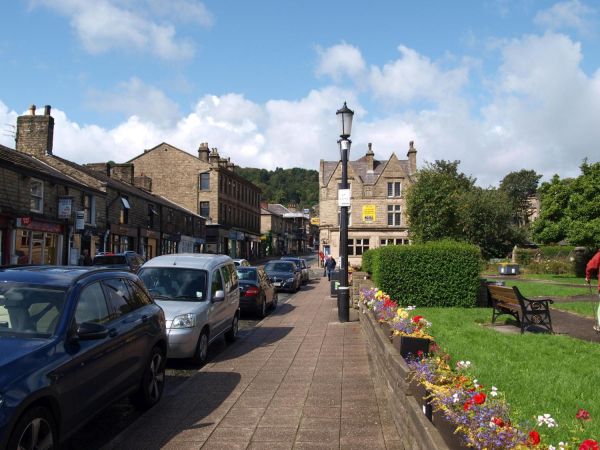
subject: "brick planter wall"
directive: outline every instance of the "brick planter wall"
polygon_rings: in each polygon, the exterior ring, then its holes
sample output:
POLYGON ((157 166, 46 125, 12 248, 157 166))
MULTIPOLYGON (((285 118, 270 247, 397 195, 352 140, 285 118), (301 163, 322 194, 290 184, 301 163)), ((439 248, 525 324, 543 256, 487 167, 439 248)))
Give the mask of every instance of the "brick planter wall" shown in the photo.
MULTIPOLYGON (((406 449, 419 450, 449 450, 442 437, 432 423, 427 419, 412 393, 406 379, 410 370, 401 356, 397 353, 389 339, 385 337, 382 330, 369 311, 365 310, 359 314, 367 342, 368 349, 377 369, 378 382, 383 386, 398 431, 404 440, 406 449)), ((358 296, 352 300, 355 305, 359 301, 358 285, 352 294, 358 296)), ((362 287, 369 287, 364 283, 360 283, 362 287)))

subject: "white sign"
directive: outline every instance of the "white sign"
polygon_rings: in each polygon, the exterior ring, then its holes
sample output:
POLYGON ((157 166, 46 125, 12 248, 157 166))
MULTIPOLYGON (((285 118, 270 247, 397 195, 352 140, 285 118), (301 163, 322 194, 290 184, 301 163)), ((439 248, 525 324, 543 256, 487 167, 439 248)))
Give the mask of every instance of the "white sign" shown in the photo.
POLYGON ((338 206, 341 207, 350 207, 351 190, 349 189, 339 189, 338 192, 338 206))
POLYGON ((83 211, 76 211, 76 220, 75 229, 77 230, 81 230, 85 228, 85 212, 83 211))
POLYGON ((61 219, 70 219, 72 215, 72 199, 60 198, 58 201, 58 218, 61 219))
POLYGON ((310 210, 308 209, 303 209, 303 213, 305 214, 309 214, 310 212, 310 210))

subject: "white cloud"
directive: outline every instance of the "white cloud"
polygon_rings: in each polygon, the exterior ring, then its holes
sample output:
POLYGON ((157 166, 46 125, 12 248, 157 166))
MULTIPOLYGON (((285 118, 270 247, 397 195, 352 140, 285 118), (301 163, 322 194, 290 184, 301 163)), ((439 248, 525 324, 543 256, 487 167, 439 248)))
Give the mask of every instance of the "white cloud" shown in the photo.
POLYGON ((174 25, 168 22, 159 23, 154 19, 163 18, 181 22, 193 22, 208 27, 214 19, 201 3, 190 0, 173 0, 161 3, 155 0, 93 0, 30 0, 30 7, 43 6, 69 18, 71 25, 75 30, 84 48, 88 53, 96 55, 115 49, 123 49, 134 50, 152 54, 167 60, 189 59, 194 53, 194 45, 189 39, 175 39, 176 30, 174 25))
POLYGON ((328 48, 324 50, 318 46, 317 49, 319 59, 316 74, 318 76, 328 75, 336 82, 340 82, 345 74, 352 78, 356 78, 362 75, 366 69, 366 65, 359 49, 342 41, 342 43, 328 48))
POLYGON ((558 30, 564 28, 572 28, 584 35, 594 35, 597 22, 589 16, 595 15, 596 11, 592 8, 585 5, 579 0, 572 0, 567 2, 557 3, 547 10, 539 11, 534 18, 534 23, 552 30, 558 30))

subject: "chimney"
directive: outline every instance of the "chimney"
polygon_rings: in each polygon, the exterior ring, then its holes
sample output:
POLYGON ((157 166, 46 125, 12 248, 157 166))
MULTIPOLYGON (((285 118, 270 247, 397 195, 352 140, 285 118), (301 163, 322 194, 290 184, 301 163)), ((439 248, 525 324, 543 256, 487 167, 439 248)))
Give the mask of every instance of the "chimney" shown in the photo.
POLYGON ((201 143, 199 148, 198 151, 198 157, 201 161, 208 162, 209 162, 209 152, 208 143, 201 143))
POLYGON ((111 169, 109 164, 107 163, 89 163, 85 165, 90 169, 104 174, 108 176, 110 176, 111 169))
POLYGON ((209 163, 214 166, 217 166, 219 162, 219 155, 217 149, 218 148, 213 148, 208 158, 209 158, 209 163))
POLYGON ((138 175, 140 176, 134 178, 134 186, 138 188, 140 188, 146 191, 151 192, 152 190, 152 178, 149 177, 142 174, 138 175))
POLYGON ((268 209, 268 202, 262 202, 260 203, 261 207, 261 208, 268 209))
POLYGON ((227 159, 227 169, 233 172, 234 170, 234 163, 231 162, 229 156, 227 159))
POLYGON ((297 205, 295 204, 288 204, 287 207, 291 212, 295 213, 297 209, 297 205))
POLYGON ((416 156, 417 151, 414 147, 414 141, 410 141, 409 146, 409 150, 407 154, 408 160, 409 170, 411 175, 415 173, 416 173, 417 169, 416 156))
POLYGON ((219 158, 218 160, 218 164, 220 167, 227 168, 227 166, 228 160, 225 158, 219 158))
POLYGON ((374 153, 372 150, 372 143, 368 143, 368 150, 366 154, 367 170, 369 172, 373 172, 374 170, 374 153))
POLYGON ((35 115, 36 105, 30 105, 30 115, 20 116, 17 119, 17 126, 16 149, 18 151, 39 158, 52 154, 53 144, 54 120, 50 114, 51 106, 45 106, 45 115, 35 115))
POLYGON ((118 180, 134 185, 134 165, 130 163, 124 163, 122 164, 115 164, 112 168, 111 173, 111 177, 118 180))

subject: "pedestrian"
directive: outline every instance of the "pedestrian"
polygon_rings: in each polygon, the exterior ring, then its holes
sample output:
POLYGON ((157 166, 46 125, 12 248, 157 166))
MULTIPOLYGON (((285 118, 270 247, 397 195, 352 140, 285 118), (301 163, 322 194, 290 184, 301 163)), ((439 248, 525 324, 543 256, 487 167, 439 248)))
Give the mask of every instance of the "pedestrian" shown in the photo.
POLYGON ((319 258, 320 266, 323 267, 324 263, 324 255, 322 251, 320 251, 319 254, 319 258))
POLYGON ((330 257, 325 264, 326 272, 327 270, 328 281, 331 281, 331 272, 335 269, 336 263, 335 259, 332 257, 330 257))
MULTIPOLYGON (((586 281, 589 285, 591 282, 591 276, 594 271, 598 272, 600 268, 600 248, 598 252, 589 262, 586 267, 586 281)), ((600 331, 600 308, 599 306, 598 313, 596 316, 596 323, 593 330, 600 331)), ((599 272, 598 281, 598 295, 600 299, 600 274, 599 272)), ((591 307, 594 307, 593 303, 591 307)), ((590 291, 591 294, 591 288, 590 291)))
POLYGON ((89 251, 86 249, 84 249, 81 256, 80 255, 79 264, 81 266, 92 266, 93 264, 92 258, 89 255, 89 251))
POLYGON ((327 274, 327 266, 329 259, 329 257, 326 257, 323 266, 324 271, 323 272, 323 276, 324 278, 327 274))

